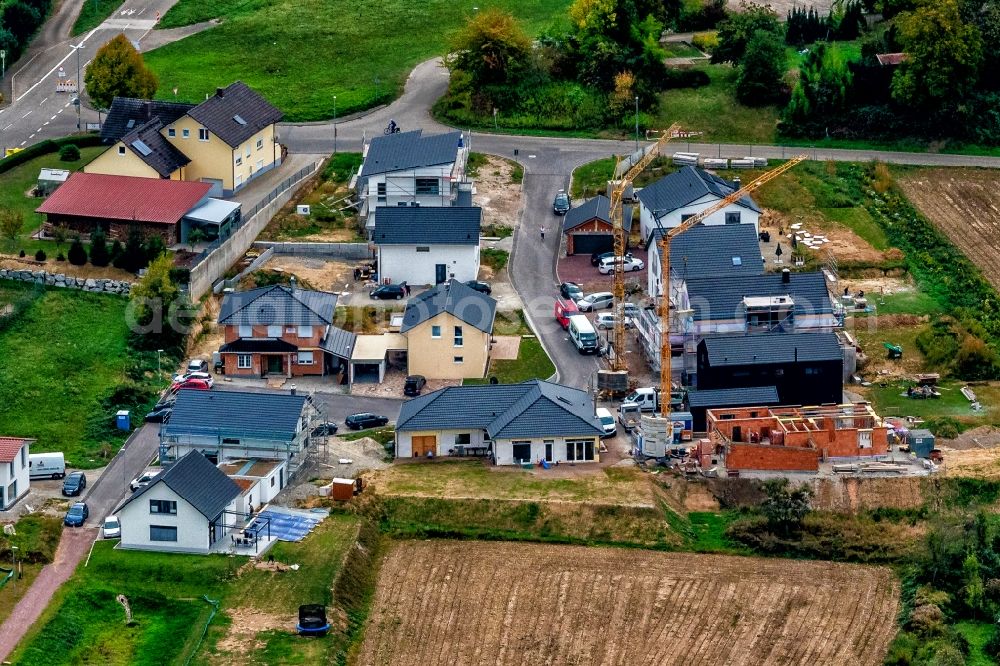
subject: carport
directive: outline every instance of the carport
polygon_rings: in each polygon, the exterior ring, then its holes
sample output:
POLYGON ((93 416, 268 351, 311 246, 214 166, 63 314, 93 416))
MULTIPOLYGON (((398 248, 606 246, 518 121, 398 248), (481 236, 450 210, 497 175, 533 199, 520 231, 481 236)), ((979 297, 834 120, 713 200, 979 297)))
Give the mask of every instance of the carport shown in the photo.
MULTIPOLYGON (((563 222, 563 232, 566 236, 567 255, 602 253, 613 249, 613 229, 610 218, 610 200, 603 195, 599 195, 570 210, 565 216, 563 222)), ((626 240, 631 230, 632 216, 632 206, 625 206, 623 212, 623 224, 626 234, 626 240)))
POLYGON ((196 229, 200 229, 206 240, 214 240, 218 238, 227 238, 235 226, 239 223, 241 215, 240 209, 241 205, 237 202, 209 198, 198 206, 187 213, 182 220, 181 233, 181 243, 187 243, 189 235, 196 229))
POLYGON ((380 383, 384 380, 387 364, 387 357, 390 352, 405 352, 407 348, 407 338, 400 333, 385 333, 380 335, 357 335, 350 360, 350 369, 349 384, 357 383, 380 383))

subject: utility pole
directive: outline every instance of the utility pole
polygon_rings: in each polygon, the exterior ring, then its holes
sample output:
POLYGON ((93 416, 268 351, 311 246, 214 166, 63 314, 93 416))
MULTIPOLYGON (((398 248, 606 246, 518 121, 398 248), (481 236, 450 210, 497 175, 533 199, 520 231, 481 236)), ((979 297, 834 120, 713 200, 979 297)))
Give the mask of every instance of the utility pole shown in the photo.
POLYGON ((80 52, 83 47, 82 41, 81 43, 72 47, 76 52, 77 67, 76 92, 76 98, 75 103, 77 110, 78 117, 77 130, 81 131, 81 107, 82 109, 81 96, 82 88, 81 75, 80 52))
POLYGON ((635 150, 638 154, 639 148, 639 119, 638 115, 639 109, 639 98, 637 94, 635 97, 635 150))
POLYGON ((333 152, 336 153, 337 151, 337 108, 336 103, 337 97, 335 94, 333 97, 333 118, 334 140, 334 148, 333 152))

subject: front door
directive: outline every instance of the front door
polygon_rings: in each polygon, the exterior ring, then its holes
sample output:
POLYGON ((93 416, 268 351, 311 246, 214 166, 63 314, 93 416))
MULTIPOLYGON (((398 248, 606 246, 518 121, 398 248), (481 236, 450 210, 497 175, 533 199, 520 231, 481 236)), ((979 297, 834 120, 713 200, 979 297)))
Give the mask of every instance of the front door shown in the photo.
POLYGON ((269 355, 267 358, 267 372, 270 374, 282 374, 282 357, 277 355, 269 355))
POLYGON ((447 277, 447 268, 446 264, 436 264, 435 268, 436 274, 436 284, 440 284, 446 281, 447 277))
POLYGON ((412 457, 425 457, 429 451, 436 454, 436 436, 432 435, 424 436, 413 436, 411 440, 412 452, 412 457))
POLYGON ((548 463, 553 461, 552 455, 553 451, 553 443, 549 441, 545 441, 545 459, 548 463))

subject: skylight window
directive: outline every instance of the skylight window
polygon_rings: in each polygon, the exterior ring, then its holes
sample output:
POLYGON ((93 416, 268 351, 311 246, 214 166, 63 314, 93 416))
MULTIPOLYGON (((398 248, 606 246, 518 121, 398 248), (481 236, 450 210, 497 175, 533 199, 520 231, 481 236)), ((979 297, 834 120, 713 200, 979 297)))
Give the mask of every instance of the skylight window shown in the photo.
POLYGON ((233 116, 234 121, 235 121, 239 124, 244 126, 248 123, 238 114, 233 116))
POLYGON ((153 151, 143 141, 139 140, 135 140, 131 144, 138 152, 144 156, 149 156, 153 151))
POLYGON ((732 264, 735 266, 741 266, 742 264, 742 260, 740 256, 733 256, 732 259, 732 264))
POLYGON ((127 130, 128 129, 132 129, 135 125, 135 120, 133 119, 129 119, 126 125, 127 130))

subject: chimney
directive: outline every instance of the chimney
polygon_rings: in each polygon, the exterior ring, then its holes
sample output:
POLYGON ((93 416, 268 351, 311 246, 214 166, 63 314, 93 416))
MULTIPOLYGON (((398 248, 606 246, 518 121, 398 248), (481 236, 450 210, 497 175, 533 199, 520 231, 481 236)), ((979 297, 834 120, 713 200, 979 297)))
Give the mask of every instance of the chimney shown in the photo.
POLYGON ((151 101, 146 100, 143 104, 144 119, 148 122, 152 119, 152 112, 151 108, 152 104, 151 101))
POLYGON ((735 190, 737 190, 741 189, 741 178, 737 175, 733 180, 734 191, 735 190))
POLYGON ((297 392, 297 385, 293 384, 292 384, 290 388, 290 395, 295 396, 297 392))
POLYGON ((297 281, 295 277, 296 276, 291 276, 290 279, 290 287, 293 292, 297 289, 297 281))
POLYGON ((219 87, 217 89, 216 96, 222 98, 220 97, 224 97, 225 92, 225 88, 219 87))
POLYGON ((782 284, 790 284, 790 271, 787 267, 782 270, 782 284))

